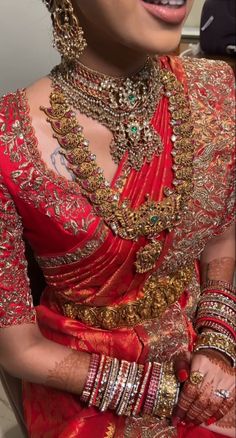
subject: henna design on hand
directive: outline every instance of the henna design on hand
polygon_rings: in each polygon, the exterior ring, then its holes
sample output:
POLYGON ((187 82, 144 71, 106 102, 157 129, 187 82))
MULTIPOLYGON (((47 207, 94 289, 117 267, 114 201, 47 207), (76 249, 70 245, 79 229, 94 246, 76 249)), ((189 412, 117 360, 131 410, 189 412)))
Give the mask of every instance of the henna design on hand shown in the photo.
POLYGON ((68 356, 64 358, 59 362, 55 362, 55 365, 53 369, 48 371, 49 373, 45 383, 47 385, 61 390, 78 394, 82 393, 83 386, 86 381, 82 382, 81 375, 84 375, 81 371, 81 360, 79 354, 75 351, 71 351, 68 356))
POLYGON ((230 428, 234 429, 235 428, 236 420, 236 410, 235 403, 231 409, 230 409, 226 415, 217 422, 217 426, 222 427, 220 428, 225 428, 230 429, 230 428))
POLYGON ((235 369, 233 368, 232 367, 227 359, 221 353, 208 349, 210 350, 205 350, 201 352, 201 356, 202 355, 206 356, 211 363, 219 367, 222 371, 228 375, 235 376, 235 369))
MULTIPOLYGON (((209 404, 210 399, 213 392, 213 384, 212 382, 208 382, 201 388, 198 396, 194 402, 192 404, 190 408, 186 414, 186 421, 189 422, 199 423, 199 418, 206 410, 209 404)), ((211 416, 209 413, 209 417, 211 416)))
POLYGON ((234 258, 230 257, 225 257, 221 258, 218 258, 213 260, 206 265, 206 280, 215 280, 232 282, 233 276, 234 274, 235 262, 234 258))

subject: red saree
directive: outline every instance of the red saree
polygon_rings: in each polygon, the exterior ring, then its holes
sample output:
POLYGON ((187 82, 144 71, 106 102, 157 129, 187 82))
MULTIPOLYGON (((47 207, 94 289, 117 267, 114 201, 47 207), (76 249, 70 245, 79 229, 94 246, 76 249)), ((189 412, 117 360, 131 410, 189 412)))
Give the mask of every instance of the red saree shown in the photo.
MULTIPOLYGON (((194 190, 185 213, 173 231, 161 233, 160 238, 165 246, 155 268, 155 281, 167 283, 190 267, 194 267, 194 273, 190 282, 184 288, 180 300, 168 304, 168 308, 156 319, 148 319, 148 309, 143 310, 143 320, 135 312, 134 307, 130 306, 129 327, 109 328, 113 322, 117 306, 131 304, 143 298, 145 285, 151 273, 136 274, 133 267, 136 252, 144 241, 133 242, 114 236, 101 219, 95 215, 89 202, 83 197, 77 184, 58 176, 47 168, 40 156, 30 119, 28 105, 24 90, 3 97, 0 104, 0 222, 2 227, 0 241, 0 319, 2 327, 35 321, 35 310, 32 305, 27 275, 22 236, 30 243, 36 258, 43 271, 47 286, 36 310, 38 323, 44 336, 56 342, 80 351, 97 352, 132 361, 161 360, 170 359, 180 351, 191 350, 194 334, 191 324, 199 296, 199 286, 198 257, 208 240, 228 227, 233 218, 233 124, 232 73, 225 64, 202 60, 161 58, 162 65, 171 69, 184 84, 190 100, 194 124, 195 141, 194 190), (102 315, 108 328, 98 328, 92 312, 85 313, 83 321, 74 319, 77 303, 103 309, 102 315), (14 266, 14 282, 12 276, 12 266, 14 266)), ((187 438, 214 438, 226 435, 234 427, 225 421, 208 429, 200 428, 181 427, 177 430, 167 421, 150 418, 130 418, 118 417, 112 412, 101 413, 80 403, 79 397, 34 384, 24 383, 24 406, 29 435, 33 438, 68 438, 84 436, 88 438, 145 438, 170 437, 187 438)), ((133 208, 139 206, 148 192, 156 200, 162 200, 164 188, 172 185, 173 179, 169 116, 166 99, 162 98, 153 117, 153 125, 162 137, 164 148, 162 154, 143 166, 140 172, 133 171, 128 175, 120 197, 131 199, 133 208)), ((111 186, 119 188, 125 164, 125 157, 117 170, 111 186)))

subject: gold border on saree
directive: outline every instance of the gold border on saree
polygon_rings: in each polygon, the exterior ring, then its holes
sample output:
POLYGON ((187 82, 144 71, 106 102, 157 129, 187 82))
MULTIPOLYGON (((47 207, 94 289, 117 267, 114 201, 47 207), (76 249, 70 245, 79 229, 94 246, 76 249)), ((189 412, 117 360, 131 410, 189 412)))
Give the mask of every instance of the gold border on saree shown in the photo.
POLYGON ((90 326, 105 329, 112 329, 124 327, 132 327, 148 320, 154 319, 161 316, 168 307, 178 301, 185 289, 192 279, 193 273, 193 267, 186 267, 170 276, 159 277, 155 274, 151 275, 147 280, 143 289, 143 297, 136 301, 125 304, 110 306, 90 306, 69 301, 65 295, 60 294, 57 299, 64 316, 76 320, 78 320, 90 326))

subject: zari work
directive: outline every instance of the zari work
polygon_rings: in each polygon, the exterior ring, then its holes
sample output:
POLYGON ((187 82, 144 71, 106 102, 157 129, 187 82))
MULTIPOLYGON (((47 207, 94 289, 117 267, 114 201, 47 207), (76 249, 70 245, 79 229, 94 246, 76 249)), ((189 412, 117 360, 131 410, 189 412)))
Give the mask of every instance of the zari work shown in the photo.
POLYGON ((104 307, 86 306, 68 301, 68 296, 74 292, 67 291, 58 296, 58 301, 63 314, 70 318, 79 320, 90 325, 107 329, 111 329, 124 326, 124 327, 133 326, 150 319, 154 319, 160 316, 168 307, 179 299, 185 289, 189 284, 193 275, 193 269, 189 267, 182 271, 178 271, 174 276, 159 278, 154 275, 148 278, 142 290, 143 294, 143 298, 120 306, 104 307))

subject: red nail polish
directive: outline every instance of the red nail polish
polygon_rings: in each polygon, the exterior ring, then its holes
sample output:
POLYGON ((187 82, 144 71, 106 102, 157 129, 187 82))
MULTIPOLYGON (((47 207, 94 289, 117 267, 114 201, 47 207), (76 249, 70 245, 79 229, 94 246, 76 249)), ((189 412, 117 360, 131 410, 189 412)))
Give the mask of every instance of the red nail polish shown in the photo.
POLYGON ((177 375, 178 376, 178 380, 181 382, 185 382, 188 378, 189 376, 186 370, 183 369, 179 371, 177 375))
POLYGON ((212 418, 209 418, 206 422, 207 425, 211 425, 215 423, 216 423, 217 419, 214 417, 210 417, 212 418))

